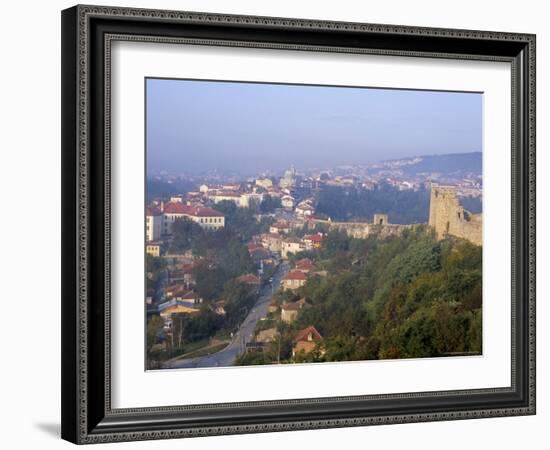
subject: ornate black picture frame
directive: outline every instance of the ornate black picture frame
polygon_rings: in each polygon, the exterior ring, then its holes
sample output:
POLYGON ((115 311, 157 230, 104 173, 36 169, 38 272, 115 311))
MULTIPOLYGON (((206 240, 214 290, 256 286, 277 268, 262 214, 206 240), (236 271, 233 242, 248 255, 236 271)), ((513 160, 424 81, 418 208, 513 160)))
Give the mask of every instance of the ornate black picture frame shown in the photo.
POLYGON ((535 35, 276 18, 88 6, 76 6, 62 12, 62 437, 74 443, 90 443, 353 426, 535 414, 535 35), (110 69, 110 44, 115 40, 142 40, 148 42, 193 42, 198 44, 317 51, 481 60, 510 62, 512 66, 512 315, 512 386, 503 388, 286 400, 205 405, 117 409, 111 408, 110 297, 110 69))

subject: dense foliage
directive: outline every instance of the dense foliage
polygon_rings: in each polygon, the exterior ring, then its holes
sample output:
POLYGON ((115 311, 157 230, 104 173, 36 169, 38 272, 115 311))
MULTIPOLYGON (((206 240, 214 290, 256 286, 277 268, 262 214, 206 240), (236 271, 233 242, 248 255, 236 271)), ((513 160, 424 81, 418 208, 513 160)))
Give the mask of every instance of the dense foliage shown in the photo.
POLYGON ((294 360, 315 361, 335 361, 368 359, 429 357, 459 354, 479 354, 481 350, 481 311, 482 301, 481 248, 462 240, 452 239, 437 242, 424 226, 408 232, 401 237, 395 237, 382 241, 371 238, 362 240, 352 239, 337 231, 329 233, 320 254, 322 258, 318 265, 333 269, 327 277, 310 277, 306 285, 295 294, 294 298, 305 297, 311 306, 303 310, 292 325, 289 334, 313 324, 323 337, 322 347, 306 355, 300 355, 294 360))
MULTIPOLYGON (((225 215, 225 227, 228 232, 238 236, 244 241, 248 241, 253 236, 267 231, 273 220, 269 218, 262 218, 259 222, 255 216, 255 208, 243 208, 237 207, 235 203, 230 201, 222 201, 215 205, 215 209, 221 212, 225 215)), ((274 204, 270 201, 269 209, 274 204)))

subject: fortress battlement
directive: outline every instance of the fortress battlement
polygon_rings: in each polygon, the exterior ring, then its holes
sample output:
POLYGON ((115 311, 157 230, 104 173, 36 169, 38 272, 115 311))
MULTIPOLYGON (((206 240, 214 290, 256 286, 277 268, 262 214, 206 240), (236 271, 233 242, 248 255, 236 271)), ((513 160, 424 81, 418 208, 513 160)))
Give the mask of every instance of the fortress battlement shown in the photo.
POLYGON ((431 191, 429 221, 429 225, 433 227, 436 233, 437 239, 443 239, 447 234, 465 239, 477 245, 482 245, 482 214, 472 214, 461 206, 459 198, 456 191, 453 187, 443 186, 432 186, 431 191))

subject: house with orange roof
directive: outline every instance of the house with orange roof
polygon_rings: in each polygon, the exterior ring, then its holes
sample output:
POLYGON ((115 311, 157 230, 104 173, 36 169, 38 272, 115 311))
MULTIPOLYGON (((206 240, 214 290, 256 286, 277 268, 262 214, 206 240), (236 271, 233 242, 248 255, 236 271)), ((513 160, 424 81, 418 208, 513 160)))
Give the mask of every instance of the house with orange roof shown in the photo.
POLYGON ((314 267, 314 264, 312 260, 308 258, 304 258, 299 260, 298 260, 295 265, 295 270, 298 270, 306 274, 312 271, 314 267))
POLYGON ((314 326, 308 326, 308 327, 299 331, 295 336, 293 341, 294 343, 292 354, 293 357, 300 353, 307 354, 314 350, 317 344, 323 340, 322 336, 314 326))
POLYGON ((297 289, 301 287, 306 283, 307 279, 307 275, 303 272, 299 270, 291 270, 283 277, 282 282, 283 290, 293 290, 297 289))
POLYGON ((281 321, 288 323, 292 323, 296 319, 301 308, 300 304, 294 303, 287 303, 282 305, 281 306, 281 321))
POLYGON ((239 276, 237 279, 238 282, 249 285, 254 286, 259 286, 260 284, 260 279, 255 275, 251 273, 250 273, 239 276))
POLYGON ((320 233, 316 233, 318 234, 306 235, 301 239, 304 243, 307 250, 311 250, 313 249, 320 248, 323 241, 323 237, 325 237, 320 233))
POLYGON ((269 232, 273 234, 288 234, 291 230, 291 225, 287 222, 274 222, 270 227, 269 232))

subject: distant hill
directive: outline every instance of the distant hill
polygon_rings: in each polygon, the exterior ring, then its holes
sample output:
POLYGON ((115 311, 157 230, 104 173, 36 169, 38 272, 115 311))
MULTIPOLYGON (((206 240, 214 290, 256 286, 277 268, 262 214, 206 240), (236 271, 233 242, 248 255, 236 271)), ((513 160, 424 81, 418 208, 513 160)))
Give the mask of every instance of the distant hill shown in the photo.
POLYGON ((427 155, 411 159, 411 164, 403 164, 400 168, 404 173, 412 176, 429 173, 438 173, 447 176, 462 177, 469 174, 476 176, 482 176, 482 152, 439 155, 427 155))

